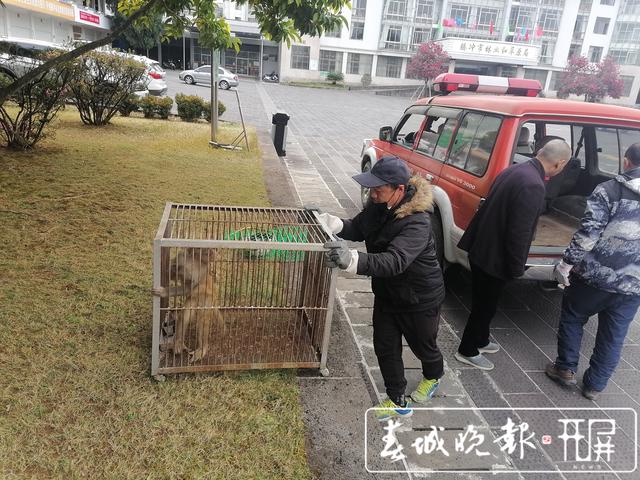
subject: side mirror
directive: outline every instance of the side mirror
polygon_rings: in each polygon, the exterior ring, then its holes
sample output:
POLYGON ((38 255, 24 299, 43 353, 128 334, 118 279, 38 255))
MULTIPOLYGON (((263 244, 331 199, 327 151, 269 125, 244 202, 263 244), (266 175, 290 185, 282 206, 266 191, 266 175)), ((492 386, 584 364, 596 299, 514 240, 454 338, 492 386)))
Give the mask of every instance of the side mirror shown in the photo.
POLYGON ((385 126, 379 129, 379 139, 383 141, 391 141, 392 134, 393 130, 393 128, 389 126, 385 126))

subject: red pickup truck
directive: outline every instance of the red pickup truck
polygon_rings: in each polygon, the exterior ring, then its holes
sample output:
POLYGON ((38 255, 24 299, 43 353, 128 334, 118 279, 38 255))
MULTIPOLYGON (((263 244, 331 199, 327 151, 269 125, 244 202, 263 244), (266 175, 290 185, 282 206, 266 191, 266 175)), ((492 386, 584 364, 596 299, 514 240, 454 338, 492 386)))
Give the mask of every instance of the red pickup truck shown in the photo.
MULTIPOLYGON (((378 139, 364 140, 361 157, 361 169, 366 172, 381 156, 394 155, 405 160, 414 173, 425 176, 433 184, 435 207, 432 217, 432 226, 441 264, 458 263, 468 267, 467 253, 457 248, 458 241, 489 190, 496 176, 511 164, 529 160, 546 135, 564 138, 572 149, 572 157, 562 173, 547 183, 546 209, 539 222, 527 263, 528 268, 523 278, 551 281, 553 269, 578 226, 586 204, 586 199, 597 185, 621 172, 623 154, 628 146, 640 140, 640 110, 612 105, 532 97, 538 92, 519 87, 515 92, 523 96, 493 95, 444 95, 421 99, 407 109, 395 127, 381 127, 378 139)), ((475 90, 473 82, 456 74, 447 74, 436 79, 437 88, 444 92, 460 89, 475 90)), ((362 203, 368 202, 368 190, 362 189, 362 203)))

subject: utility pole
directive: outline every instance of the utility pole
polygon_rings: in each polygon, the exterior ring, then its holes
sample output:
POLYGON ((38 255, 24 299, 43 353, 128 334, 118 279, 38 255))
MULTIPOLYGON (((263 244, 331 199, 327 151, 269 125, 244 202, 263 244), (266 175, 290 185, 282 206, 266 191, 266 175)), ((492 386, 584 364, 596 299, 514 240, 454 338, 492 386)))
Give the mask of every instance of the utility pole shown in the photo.
POLYGON ((210 144, 217 145, 218 117, 218 66, 219 62, 218 53, 220 53, 212 49, 211 56, 211 98, 211 137, 210 144))

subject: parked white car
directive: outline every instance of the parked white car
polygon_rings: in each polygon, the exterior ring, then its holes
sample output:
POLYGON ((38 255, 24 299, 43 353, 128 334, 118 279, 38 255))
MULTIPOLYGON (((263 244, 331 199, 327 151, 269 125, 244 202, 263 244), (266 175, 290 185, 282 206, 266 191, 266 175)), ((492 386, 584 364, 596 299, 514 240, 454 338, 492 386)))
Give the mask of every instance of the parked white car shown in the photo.
MULTIPOLYGON (((195 69, 181 71, 178 78, 188 84, 197 84, 195 83, 211 84, 211 65, 204 65, 195 69)), ((232 87, 235 87, 239 85, 238 76, 223 67, 218 67, 218 84, 219 88, 226 90, 232 87)))

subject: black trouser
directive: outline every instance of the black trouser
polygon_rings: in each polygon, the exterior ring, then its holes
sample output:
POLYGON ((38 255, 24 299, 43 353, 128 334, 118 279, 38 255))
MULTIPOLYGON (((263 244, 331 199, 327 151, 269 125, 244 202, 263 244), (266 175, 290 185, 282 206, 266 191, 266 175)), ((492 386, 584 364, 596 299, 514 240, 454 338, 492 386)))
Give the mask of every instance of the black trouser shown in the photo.
POLYGON ((489 342, 490 324, 496 312, 500 295, 507 281, 492 276, 488 274, 474 264, 471 264, 472 280, 472 308, 462 338, 458 351, 461 355, 469 357, 479 355, 478 347, 485 347, 489 342))
POLYGON ((411 350, 422 363, 423 376, 428 379, 439 379, 443 374, 443 357, 437 346, 436 340, 439 322, 439 308, 435 308, 416 312, 406 312, 394 313, 382 311, 378 306, 374 306, 373 315, 373 336, 374 348, 384 381, 387 394, 392 401, 405 394, 407 382, 404 375, 404 366, 402 358, 402 336, 404 336, 411 350))

